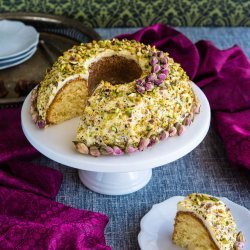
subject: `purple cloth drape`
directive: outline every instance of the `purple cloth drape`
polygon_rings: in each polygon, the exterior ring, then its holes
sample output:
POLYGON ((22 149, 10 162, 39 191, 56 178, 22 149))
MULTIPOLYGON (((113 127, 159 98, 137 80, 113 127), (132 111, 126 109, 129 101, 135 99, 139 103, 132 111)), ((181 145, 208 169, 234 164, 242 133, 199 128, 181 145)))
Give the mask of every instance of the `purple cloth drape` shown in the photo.
POLYGON ((75 209, 56 202, 53 200, 57 194, 61 184, 62 176, 60 172, 56 170, 42 166, 38 166, 29 162, 33 158, 39 154, 27 141, 21 129, 20 108, 0 110, 0 249, 9 250, 20 249, 18 250, 31 249, 42 250, 47 249, 54 250, 75 249, 79 250, 92 249, 111 249, 105 244, 104 231, 105 227, 108 222, 107 216, 99 213, 75 209))
POLYGON ((120 39, 126 38, 131 40, 132 39, 148 44, 155 45, 158 49, 169 52, 170 56, 184 68, 192 81, 196 83, 203 91, 208 98, 213 114, 213 122, 225 146, 228 157, 232 165, 245 167, 250 169, 250 64, 248 59, 245 55, 241 48, 236 45, 231 48, 225 50, 221 50, 215 47, 211 41, 200 41, 194 44, 186 36, 172 28, 161 24, 157 24, 142 29, 133 34, 125 34, 118 37, 120 39))

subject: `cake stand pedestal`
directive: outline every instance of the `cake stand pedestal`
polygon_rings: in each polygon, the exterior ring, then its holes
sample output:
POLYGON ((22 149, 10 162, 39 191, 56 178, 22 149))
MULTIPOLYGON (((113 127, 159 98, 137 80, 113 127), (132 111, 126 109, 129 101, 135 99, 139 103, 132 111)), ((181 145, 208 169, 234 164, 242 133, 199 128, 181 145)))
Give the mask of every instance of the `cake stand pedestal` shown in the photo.
POLYGON ((183 135, 175 137, 169 138, 165 141, 159 143, 153 147, 141 152, 119 156, 107 156, 95 157, 80 154, 76 151, 72 142, 75 140, 76 132, 79 122, 79 118, 72 119, 61 124, 52 126, 43 130, 38 129, 33 123, 29 112, 31 100, 30 93, 25 100, 22 109, 21 115, 22 127, 25 135, 29 141, 36 149, 49 158, 57 162, 67 166, 79 169, 79 176, 83 184, 90 189, 99 193, 111 195, 121 195, 134 192, 145 186, 151 178, 152 174, 152 168, 164 165, 182 157, 191 151, 201 143, 207 133, 210 123, 210 108, 207 99, 201 90, 195 84, 191 84, 201 103, 201 110, 200 114, 196 115, 194 122, 188 127, 183 135))
POLYGON ((119 195, 131 193, 136 191, 140 189, 146 185, 150 181, 152 174, 152 168, 147 170, 134 172, 120 173, 114 173, 94 172, 82 170, 79 170, 79 175, 80 179, 85 186, 94 191, 98 193, 106 194, 111 195, 119 195))

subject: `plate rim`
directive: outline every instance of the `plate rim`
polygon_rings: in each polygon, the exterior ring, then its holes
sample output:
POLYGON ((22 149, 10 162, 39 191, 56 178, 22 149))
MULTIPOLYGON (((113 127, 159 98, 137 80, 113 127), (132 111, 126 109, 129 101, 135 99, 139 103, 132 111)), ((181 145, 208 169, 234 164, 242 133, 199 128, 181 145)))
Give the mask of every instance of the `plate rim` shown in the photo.
POLYGON ((30 59, 35 53, 37 49, 36 50, 36 46, 33 51, 32 49, 31 51, 26 57, 22 58, 19 60, 3 66, 0 66, 0 70, 10 68, 18 65, 30 59))
POLYGON ((37 46, 35 46, 30 49, 30 50, 23 54, 13 58, 8 59, 4 61, 5 60, 0 60, 0 68, 2 64, 8 65, 13 63, 18 62, 21 60, 25 59, 27 57, 32 53, 37 50, 37 46))
POLYGON ((37 45, 35 45, 32 47, 27 51, 17 56, 11 57, 4 59, 0 59, 0 64, 6 62, 10 62, 14 60, 17 60, 25 56, 30 53, 33 49, 37 47, 37 45))

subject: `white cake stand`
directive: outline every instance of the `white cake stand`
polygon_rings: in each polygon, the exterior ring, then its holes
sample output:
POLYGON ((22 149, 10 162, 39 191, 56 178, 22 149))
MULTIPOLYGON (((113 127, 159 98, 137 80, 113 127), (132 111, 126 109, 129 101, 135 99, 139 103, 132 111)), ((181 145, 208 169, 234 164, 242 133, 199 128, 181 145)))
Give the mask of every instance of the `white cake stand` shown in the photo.
POLYGON ((38 129, 33 123, 29 114, 30 104, 30 95, 28 95, 23 105, 21 114, 22 126, 25 135, 29 141, 36 149, 49 158, 64 165, 79 169, 79 175, 83 184, 93 191, 104 194, 113 195, 119 195, 131 193, 140 189, 148 183, 152 175, 152 168, 164 165, 182 157, 191 151, 201 143, 207 133, 210 123, 210 109, 208 101, 202 91, 193 83, 193 88, 201 103, 201 110, 200 114, 196 115, 194 122, 187 129, 183 135, 175 137, 169 138, 165 141, 159 143, 155 146, 144 151, 135 153, 129 155, 115 156, 103 156, 96 158, 95 157, 82 155, 76 152, 72 141, 75 140, 76 131, 79 123, 79 117, 58 125, 52 126, 43 130, 38 129))

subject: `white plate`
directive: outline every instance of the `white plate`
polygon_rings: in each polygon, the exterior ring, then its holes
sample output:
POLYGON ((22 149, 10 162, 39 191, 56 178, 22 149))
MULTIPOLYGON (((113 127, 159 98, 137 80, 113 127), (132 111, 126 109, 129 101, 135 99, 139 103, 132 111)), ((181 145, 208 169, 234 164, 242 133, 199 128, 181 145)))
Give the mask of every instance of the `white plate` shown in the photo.
POLYGON ((5 64, 13 63, 25 58, 30 55, 33 51, 37 49, 37 47, 35 46, 33 47, 27 51, 26 52, 14 57, 10 57, 6 59, 0 59, 0 65, 5 64))
POLYGON ((0 62, 0 70, 12 67, 20 64, 26 61, 32 57, 36 51, 37 49, 37 47, 34 47, 30 52, 25 55, 25 57, 18 58, 20 59, 13 62, 3 63, 0 62))
POLYGON ((34 27, 25 25, 24 23, 17 21, 13 21, 4 20, 0 21, 0 59, 8 59, 6 58, 17 56, 28 51, 29 50, 33 47, 37 45, 39 40, 39 34, 35 29, 34 27))
POLYGON ((120 156, 106 156, 96 157, 80 154, 76 151, 72 141, 75 140, 77 128, 79 124, 79 118, 72 119, 61 124, 52 126, 42 130, 37 128, 33 123, 29 112, 30 108, 30 95, 28 95, 23 105, 21 115, 22 127, 25 135, 31 144, 40 152, 53 160, 65 165, 84 170, 100 172, 132 172, 145 170, 164 165, 182 157, 197 147, 204 138, 207 133, 210 123, 210 109, 209 104, 204 94, 194 83, 191 84, 201 103, 201 112, 195 118, 193 123, 186 130, 183 135, 169 138, 165 141, 159 143, 153 147, 142 152, 138 152, 131 154, 127 154, 120 156))
MULTIPOLYGON (((174 220, 177 210, 177 203, 185 198, 182 196, 175 196, 161 203, 154 205, 150 211, 143 217, 140 224, 141 230, 138 236, 138 240, 141 250, 180 250, 184 248, 178 247, 172 243, 171 239, 174 227, 174 220)), ((226 198, 220 198, 230 209, 233 216, 237 224, 238 231, 242 231, 246 239, 247 243, 244 250, 250 250, 250 211, 243 207, 231 201, 226 198)))

